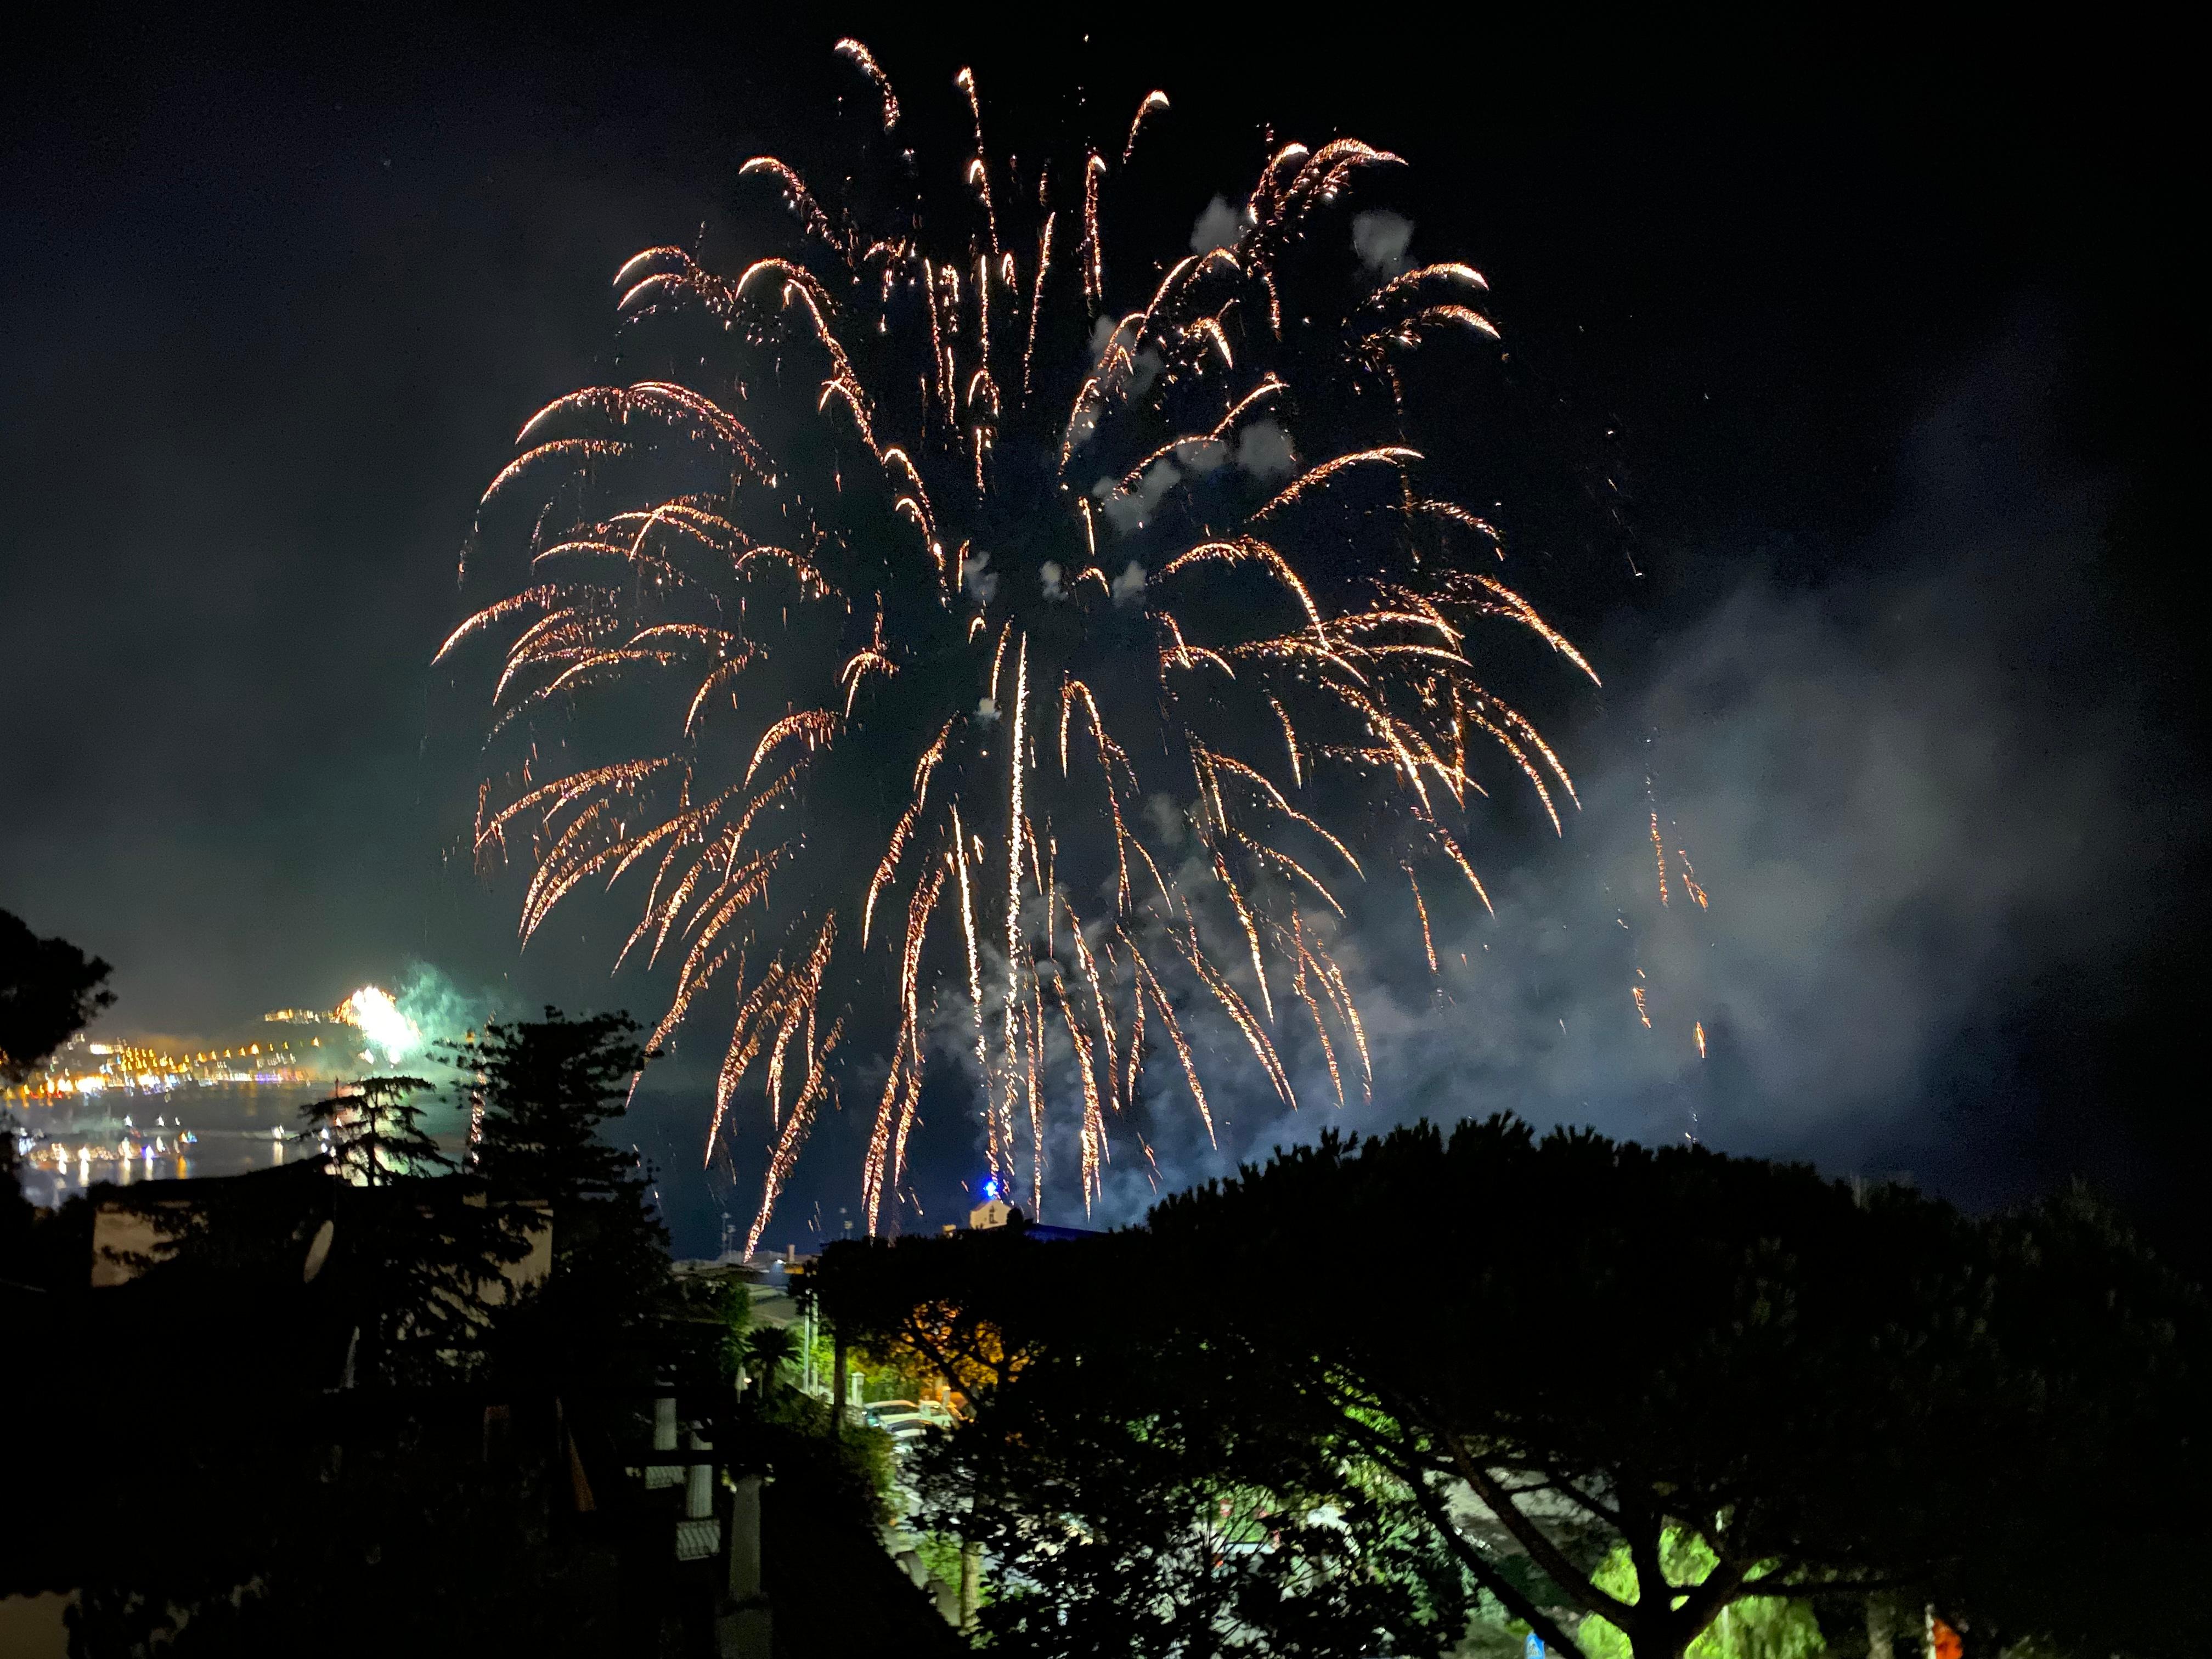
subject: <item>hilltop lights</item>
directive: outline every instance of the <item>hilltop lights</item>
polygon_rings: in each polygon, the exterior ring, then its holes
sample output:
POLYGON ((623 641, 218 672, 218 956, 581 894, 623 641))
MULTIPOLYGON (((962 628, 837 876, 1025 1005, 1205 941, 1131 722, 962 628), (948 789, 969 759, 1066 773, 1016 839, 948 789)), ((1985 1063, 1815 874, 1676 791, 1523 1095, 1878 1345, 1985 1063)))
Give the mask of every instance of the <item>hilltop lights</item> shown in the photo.
POLYGON ((78 1035, 53 1054, 40 1072, 18 1085, 0 1089, 0 1103, 55 1103, 72 1097, 169 1092, 187 1086, 308 1085, 370 1069, 419 1063, 440 1038, 462 1030, 465 1012, 459 999, 434 971, 417 968, 397 994, 374 984, 362 986, 336 1006, 319 1012, 299 1007, 279 1008, 261 1015, 259 1030, 194 1046, 78 1035))

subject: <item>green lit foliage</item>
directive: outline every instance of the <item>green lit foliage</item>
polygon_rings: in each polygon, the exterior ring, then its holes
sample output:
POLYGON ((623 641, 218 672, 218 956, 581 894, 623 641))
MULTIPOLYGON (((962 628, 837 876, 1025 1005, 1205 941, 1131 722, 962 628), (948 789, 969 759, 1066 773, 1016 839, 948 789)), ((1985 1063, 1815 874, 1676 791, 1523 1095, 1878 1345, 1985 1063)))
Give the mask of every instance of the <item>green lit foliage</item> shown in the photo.
POLYGON ((1008 1232, 830 1249, 811 1282, 823 1305, 857 1346, 925 1359, 968 1396, 973 1419, 947 1435, 927 1436, 908 1465, 923 1504, 915 1525, 954 1546, 938 1573, 951 1583, 960 1547, 984 1563, 978 1626, 995 1649, 1018 1654, 1212 1656, 1257 1652, 1313 1659, 1440 1652, 1465 1626, 1468 1595, 1462 1571, 1434 1546, 1401 1486, 1356 1449, 1297 1432, 1271 1401, 1217 1389, 1221 1375, 1245 1372, 1217 1333, 1184 1334, 1134 1318, 1103 1287, 1146 1281, 1118 1276, 1141 1239, 1039 1244, 1008 1232))
POLYGON ((2039 1555, 2126 1563, 2204 1526, 2162 1492, 2154 1448, 2181 1468, 2204 1468, 2189 1402, 2203 1387, 2208 1328, 2203 1301, 2118 1229, 2089 1227, 2051 1206, 1983 1224, 1906 1191, 1858 1193, 1811 1171, 1685 1146, 1650 1150, 1578 1131, 1544 1136, 1504 1116, 1443 1133, 1419 1125, 1363 1145, 1330 1139, 1159 1206, 1151 1232, 1172 1259, 1206 1263, 1177 1319, 1242 1335, 1259 1363, 1221 1386, 1248 1389, 1290 1376, 1316 1433, 1346 1435, 1407 1482, 1440 1540, 1479 1582, 1563 1654, 1577 1654, 1572 1614, 1601 1615, 1643 1659, 1676 1659, 1737 1603, 1914 1586, 1992 1629, 2110 1640, 2116 1621, 2027 1582, 2007 1564, 2039 1555), (1301 1248, 1318 1215, 1344 1237, 1392 1240, 1391 1267, 1301 1248), (1690 1581, 1670 1576, 1661 1542, 1670 1530, 1700 1541, 1717 1563, 1690 1581), (1510 1553, 1540 1568, 1565 1603, 1547 1607, 1501 1571, 1510 1553), (1634 1573, 1632 1600, 1597 1580, 1619 1549, 1634 1573), (1362 1310, 1358 1320, 1315 1322, 1308 1310, 1313 1297, 1362 1310), (1288 1260, 1302 1261, 1296 1298, 1281 1288, 1288 1260), (1471 1492, 1481 1508, 1452 1509, 1451 1492, 1471 1492))
MULTIPOLYGON (((1690 1642, 1685 1659, 1814 1659, 1827 1649, 1812 1607, 1803 1601, 1749 1595, 1724 1605, 1713 1623, 1690 1642)), ((1671 1583, 1693 1586, 1703 1583, 1720 1563, 1705 1540, 1669 1528, 1662 1537, 1662 1569, 1671 1583)), ((1576 1632, 1576 1640, 1589 1659, 1630 1659, 1632 1650, 1626 1633, 1600 1615, 1585 1617, 1576 1632)), ((1603 1591, 1632 1605, 1641 1592, 1626 1545, 1619 1543, 1591 1575, 1592 1583, 1603 1591)))
POLYGON ((865 1517, 872 1528, 891 1521, 890 1495, 895 1480, 890 1437, 880 1431, 850 1423, 838 1424, 826 1402, 802 1392, 795 1384, 788 1328, 763 1327, 751 1334, 748 1345, 748 1370, 761 1365, 758 1386, 749 1387, 744 1396, 744 1456, 782 1479, 805 1481, 820 1499, 842 1514, 865 1517))
POLYGON ((1497 1118, 1443 1133, 1422 1124, 1362 1145, 1332 1137, 1158 1206, 1146 1231, 1071 1244, 976 1237, 829 1249, 815 1277, 825 1308, 848 1330, 910 1341, 971 1395, 975 1412, 931 1468, 932 1524, 986 1546, 1005 1577, 994 1638, 1037 1652, 1206 1653, 1208 1632, 1250 1626, 1277 1651, 1416 1650, 1460 1589, 1440 1563, 1569 1659, 1587 1659, 1579 1628, 1644 1659, 1740 1651, 1782 1659, 1818 1627, 1781 1605, 1906 1592, 1972 1618, 1980 1639, 2037 1637, 2141 1654, 2191 1651, 2142 1608, 2171 1607, 2202 1632, 2204 1515, 2186 1498, 2208 1473, 2197 1410, 2212 1358, 2205 1304, 2092 1206, 2058 1204, 1984 1223, 1905 1191, 1858 1193, 1807 1170, 1679 1146, 1656 1150, 1497 1118), (1276 1549, 1240 1560, 1209 1534, 1209 1504, 1259 1492, 1286 1521, 1276 1549), (1389 1242, 1389 1255, 1316 1246, 1317 1218, 1334 1237, 1389 1242), (2139 1585, 2119 1610, 2092 1586, 2139 1585))
MULTIPOLYGON (((928 1578, 934 1583, 944 1586, 952 1598, 957 1598, 962 1581, 963 1544, 957 1535, 941 1532, 925 1532, 918 1538, 916 1552, 928 1578)), ((988 1580, 980 1580, 977 1585, 978 1607, 988 1605, 994 1598, 988 1580)))
POLYGON ((749 1340, 754 1334, 750 1291, 741 1271, 719 1267, 702 1272, 680 1274, 673 1285, 678 1316, 693 1326, 710 1328, 715 1334, 712 1347, 717 1381, 733 1388, 739 1370, 744 1364, 749 1340))
POLYGON ((995 1649, 1043 1656, 1142 1654, 1195 1659, 1255 1651, 1311 1659, 1440 1652, 1466 1623, 1464 1581, 1387 1481, 1264 1425, 1244 1425, 1202 1390, 1187 1393, 1152 1364, 1110 1376, 1095 1353, 1077 1369, 1042 1358, 1013 1383, 977 1401, 974 1422, 926 1443, 917 1457, 924 1528, 979 1549, 988 1566, 979 1626, 995 1649))
POLYGON ((908 1346, 896 1343, 878 1345, 857 1344, 853 1348, 849 1362, 855 1364, 862 1378, 860 1400, 865 1404, 890 1400, 920 1400, 934 1393, 943 1383, 934 1370, 908 1346))

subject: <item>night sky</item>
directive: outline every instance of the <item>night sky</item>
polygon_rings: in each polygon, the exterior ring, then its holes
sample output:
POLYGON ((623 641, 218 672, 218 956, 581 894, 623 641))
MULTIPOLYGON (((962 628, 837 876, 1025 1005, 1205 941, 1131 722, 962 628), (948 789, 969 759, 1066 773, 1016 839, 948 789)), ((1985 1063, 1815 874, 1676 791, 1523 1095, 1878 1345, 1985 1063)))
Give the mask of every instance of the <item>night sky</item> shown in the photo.
MULTIPOLYGON (((1216 193, 1242 198, 1270 128, 1279 139, 1354 133, 1413 162, 1395 197, 1423 257, 1468 258, 1489 276, 1511 362, 1524 491, 1501 511, 1538 599, 1600 665, 1607 688, 1553 729, 1585 804, 1559 844, 1514 843, 1488 958, 1510 963, 1449 1010, 1386 1007, 1391 1086, 1354 1121, 1494 1109, 1894 1172, 1982 1206, 2087 1176, 2184 1243, 2202 1154, 2205 781, 2200 528, 2182 509, 2181 466, 2201 437, 2202 308, 2185 277, 2179 105, 2135 65, 1893 54, 1877 40, 1779 43, 1753 64, 1658 40, 1473 40, 1390 23, 1257 43, 1225 22, 1184 38, 983 35, 751 19, 734 7, 710 30, 596 13, 491 23, 423 15, 342 37, 109 19, 20 62, 0 171, 8 349, 0 358, 0 904, 115 963, 113 1031, 191 1037, 431 964, 475 1005, 659 1007, 653 981, 606 981, 607 938, 571 929, 516 955, 517 880, 480 880, 466 857, 484 685, 428 664, 463 609, 455 570, 477 500, 524 417, 556 394, 613 374, 610 276, 639 247, 729 234, 739 166, 861 92, 827 47, 848 29, 868 40, 919 122, 958 115, 951 76, 972 63, 986 103, 1115 134, 1153 85, 1174 100, 1159 134, 1188 160, 1159 218, 1178 237, 1216 193), (1611 941, 1628 920, 1713 1039, 1708 1061, 1641 1048, 1611 941), (1688 848, 1714 903, 1694 930, 1634 896, 1647 801, 1688 848)), ((677 1073, 641 1122, 684 1248, 707 1249, 718 1188, 695 1174, 696 1101, 677 1073)), ((770 1242, 854 1197, 836 1125, 770 1242)), ((941 1111, 919 1185, 947 1213, 975 1151, 941 1111)), ((1321 1127, 1251 1113, 1224 1157, 1321 1127)), ((1164 1136, 1171 1169, 1200 1179, 1224 1160, 1164 1136)))

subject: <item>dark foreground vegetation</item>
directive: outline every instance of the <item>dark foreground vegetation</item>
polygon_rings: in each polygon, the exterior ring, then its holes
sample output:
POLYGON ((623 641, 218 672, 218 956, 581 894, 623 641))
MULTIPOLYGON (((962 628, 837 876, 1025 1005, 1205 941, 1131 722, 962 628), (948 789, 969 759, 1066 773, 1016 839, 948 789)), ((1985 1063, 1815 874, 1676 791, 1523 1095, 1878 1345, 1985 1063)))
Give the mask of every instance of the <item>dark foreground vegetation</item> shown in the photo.
POLYGON ((455 1105, 482 1116, 465 1164, 425 1132, 424 1079, 374 1078, 313 1109, 303 1131, 327 1151, 257 1176, 103 1189, 46 1214, 23 1202, 10 1167, 0 1186, 0 1314, 10 1335, 0 1396, 9 1442, 0 1529, 0 1596, 69 1595, 70 1652, 84 1656, 501 1654, 793 1656, 883 1648, 924 1656, 953 1644, 952 1632, 879 1547, 881 1492, 865 1436, 833 1434, 827 1407, 790 1385, 776 1332, 749 1331, 750 1295, 735 1277, 676 1273, 637 1158, 605 1135, 641 1057, 632 1024, 618 1015, 572 1020, 550 1011, 452 1054, 455 1105), (804 1618, 758 1620, 767 1585, 814 1604, 804 1618), (751 1568, 730 1568, 731 1528, 750 1540, 751 1568))
MULTIPOLYGON (((1808 1170, 1490 1121, 1320 1144, 1161 1204, 1143 1229, 1097 1237, 1025 1226, 830 1247, 799 1285, 832 1365, 787 1325, 753 1325, 752 1291, 736 1271, 678 1272, 638 1160, 609 1133, 642 1056, 628 1019, 546 1012, 449 1053, 444 1109, 476 1124, 465 1156, 428 1133, 424 1079, 368 1079, 309 1113, 317 1157, 251 1176, 101 1189, 49 1214, 24 1202, 0 1137, 0 1416, 9 1432, 0 1595, 67 1595, 70 1651, 85 1656, 504 1653, 665 1656, 1004 1655, 1505 1659, 1534 1639, 1570 1659, 1909 1659, 1923 1654, 2148 1659, 2212 1652, 2212 1465, 2201 1426, 2212 1343, 2205 1298, 2084 1194, 1982 1220, 1900 1188, 1826 1182, 1808 1170), (960 1420, 919 1437, 896 1472, 887 1440, 799 1385, 850 1364, 914 1396, 945 1391, 960 1420), (934 1582, 936 1607, 883 1547, 890 1522, 934 1582)), ((24 1076, 100 1006, 105 965, 0 920, 0 1038, 24 1076)))
POLYGON ((1443 1133, 1423 1124, 1363 1145, 1334 1139, 1160 1205, 1145 1231, 1042 1244, 1020 1231, 830 1248, 811 1285, 848 1340, 936 1366, 969 1396, 973 1420, 927 1454, 927 1523, 979 1546, 989 1569, 980 1626, 994 1648, 1022 1654, 1404 1655, 1517 1650, 1529 1632, 1571 1659, 1755 1659, 1927 1652, 1930 1632, 1962 1634, 1971 1654, 2182 1656, 2212 1644, 2203 1406, 2211 1352, 2203 1299, 2082 1197, 1980 1223, 1907 1191, 1824 1182, 1811 1171, 1681 1147, 1654 1151, 1497 1118, 1443 1133))

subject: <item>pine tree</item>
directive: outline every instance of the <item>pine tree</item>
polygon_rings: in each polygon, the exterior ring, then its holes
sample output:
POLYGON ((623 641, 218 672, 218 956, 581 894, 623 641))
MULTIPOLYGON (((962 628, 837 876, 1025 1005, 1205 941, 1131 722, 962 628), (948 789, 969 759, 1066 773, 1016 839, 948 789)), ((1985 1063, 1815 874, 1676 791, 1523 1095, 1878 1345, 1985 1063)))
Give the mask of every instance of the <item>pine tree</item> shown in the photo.
POLYGON ((635 1022, 620 1013, 572 1018, 549 1006, 542 1020, 496 1024, 453 1058, 471 1077, 466 1091, 483 1109, 474 1167, 514 1223, 542 1205, 552 1221, 551 1271, 532 1310, 535 1334, 576 1359, 589 1360, 595 1346, 671 1306, 668 1237, 652 1202, 649 1176, 635 1151, 607 1139, 605 1127, 624 1113, 632 1082, 647 1059, 635 1022))
POLYGON ((352 1372, 356 1380, 422 1381, 466 1366, 482 1341, 504 1265, 519 1260, 526 1250, 486 1202, 481 1183, 455 1178, 457 1165, 427 1130, 418 1097, 434 1085, 420 1077, 366 1077, 340 1093, 303 1109, 307 1125, 299 1137, 324 1142, 335 1186, 331 1214, 337 1252, 359 1330, 352 1372))
POLYGON ((308 1125, 295 1138, 325 1141, 334 1173, 360 1186, 388 1187, 396 1178, 449 1173, 456 1167, 422 1126, 425 1109, 416 1103, 416 1097, 434 1087, 429 1081, 410 1075, 366 1077, 337 1095, 309 1104, 301 1112, 308 1125))

